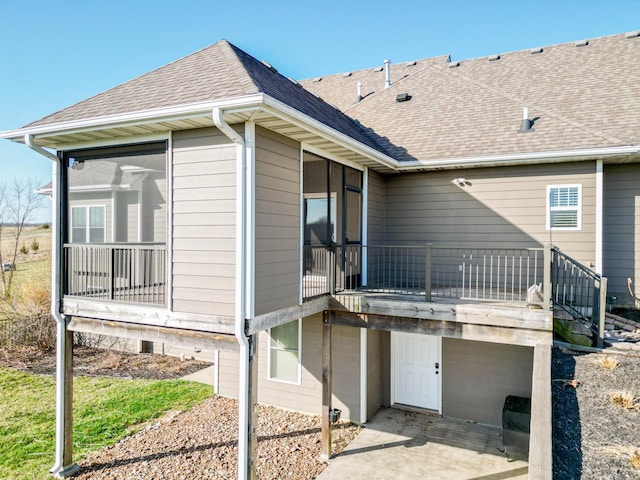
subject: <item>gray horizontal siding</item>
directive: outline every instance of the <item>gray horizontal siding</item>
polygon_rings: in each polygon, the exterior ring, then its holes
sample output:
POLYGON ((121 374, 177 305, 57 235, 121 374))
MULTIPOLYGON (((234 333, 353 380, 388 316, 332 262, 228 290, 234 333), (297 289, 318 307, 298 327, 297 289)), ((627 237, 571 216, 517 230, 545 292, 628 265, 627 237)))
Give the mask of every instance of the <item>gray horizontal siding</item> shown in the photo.
POLYGON ((256 131, 255 181, 256 187, 255 242, 255 315, 261 314, 298 304, 299 300, 300 278, 300 147, 298 143, 262 128, 258 127, 256 131))
POLYGON ((551 242, 584 264, 595 260, 595 162, 577 163, 488 168, 394 175, 387 177, 385 187, 385 222, 386 242, 399 244, 431 242, 435 245, 449 245, 495 247, 538 247, 551 242), (546 231, 546 193, 547 185, 582 184, 582 229, 578 231, 546 231), (453 180, 462 177, 470 183, 463 187, 458 186, 453 180))
POLYGON ((603 231, 603 254, 604 260, 603 273, 608 279, 608 292, 617 297, 620 303, 632 303, 627 286, 627 278, 631 278, 636 292, 640 291, 640 237, 638 233, 640 229, 640 164, 622 164, 618 165, 607 165, 604 169, 604 208, 603 231))
POLYGON ((502 410, 506 396, 511 395, 531 397, 533 354, 533 348, 508 345, 443 338, 442 343, 442 385, 443 415, 470 420, 479 423, 502 426, 502 410))
POLYGON ((236 146, 216 128, 174 132, 173 143, 173 304, 175 311, 228 316, 234 316, 235 294, 235 184, 236 146))
MULTIPOLYGON (((267 359, 268 353, 268 332, 261 332, 259 336, 258 357, 258 401, 263 404, 274 405, 316 415, 321 414, 322 396, 322 316, 320 314, 302 319, 301 380, 299 385, 281 382, 268 379, 267 359)), ((360 330, 356 328, 334 326, 332 338, 333 358, 333 389, 332 406, 342 410, 342 418, 359 421, 360 389, 359 373, 360 349, 360 330)), ((237 397, 238 389, 238 353, 220 352, 220 394, 227 396, 237 397)))

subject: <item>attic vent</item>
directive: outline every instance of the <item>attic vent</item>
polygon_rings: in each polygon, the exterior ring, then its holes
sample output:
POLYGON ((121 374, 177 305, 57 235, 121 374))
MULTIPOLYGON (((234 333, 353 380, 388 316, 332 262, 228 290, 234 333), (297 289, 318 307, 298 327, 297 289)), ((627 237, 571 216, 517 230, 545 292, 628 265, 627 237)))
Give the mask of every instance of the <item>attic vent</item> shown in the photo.
POLYGON ((353 74, 350 72, 345 72, 343 75, 343 77, 349 77, 353 74))
POLYGON ((396 101, 400 103, 401 102, 405 102, 411 99, 412 97, 407 93, 401 93, 396 96, 396 101))
POLYGON ((541 47, 536 47, 538 48, 533 48, 529 50, 529 53, 532 54, 538 54, 543 52, 543 48, 541 47))
POLYGON ((379 72, 383 71, 384 67, 382 66, 378 67, 377 67, 373 69, 373 72, 379 72))
POLYGON ((318 82, 322 81, 323 77, 317 77, 313 79, 314 82, 318 82))
POLYGON ((627 32, 625 35, 625 38, 629 39, 630 38, 640 37, 640 30, 636 30, 636 31, 627 32))
POLYGON ((491 55, 487 57, 488 59, 488 61, 496 61, 500 59, 501 58, 500 55, 496 54, 497 55, 491 55))
POLYGON ((277 69, 267 62, 263 60, 261 63, 265 66, 270 70, 275 73, 277 73, 277 69))
POLYGON ((454 68, 459 67, 460 63, 461 62, 450 62, 449 64, 449 68, 454 68))
POLYGON ((586 46, 589 44, 588 40, 583 40, 579 41, 576 41, 574 44, 575 47, 579 47, 586 46))
POLYGON ((410 61, 412 62, 408 62, 404 65, 407 67, 414 66, 418 63, 415 61, 410 61))

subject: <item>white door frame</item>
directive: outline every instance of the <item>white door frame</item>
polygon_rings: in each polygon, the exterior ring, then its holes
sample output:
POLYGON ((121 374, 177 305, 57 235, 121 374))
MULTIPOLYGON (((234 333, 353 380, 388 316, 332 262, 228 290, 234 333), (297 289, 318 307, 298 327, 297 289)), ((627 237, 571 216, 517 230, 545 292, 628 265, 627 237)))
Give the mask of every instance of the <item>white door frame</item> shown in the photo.
MULTIPOLYGON (((409 333, 407 332, 392 332, 391 331, 390 351, 390 391, 390 400, 392 407, 396 402, 395 398, 396 394, 396 362, 397 350, 396 343, 398 333, 409 333)), ((439 371, 437 385, 438 392, 437 399, 437 409, 434 409, 440 414, 442 414, 442 378, 443 374, 442 355, 442 336, 434 336, 438 342, 438 362, 440 366, 439 371)))

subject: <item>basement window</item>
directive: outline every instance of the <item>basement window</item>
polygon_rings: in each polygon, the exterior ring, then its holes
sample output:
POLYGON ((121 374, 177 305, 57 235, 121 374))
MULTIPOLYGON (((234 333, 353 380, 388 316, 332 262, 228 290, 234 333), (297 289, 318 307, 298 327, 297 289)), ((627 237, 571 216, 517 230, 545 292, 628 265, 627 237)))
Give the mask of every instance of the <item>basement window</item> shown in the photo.
POLYGON ((547 230, 581 230, 582 196, 582 187, 579 183, 575 185, 551 185, 547 186, 547 205, 546 226, 547 230))
POLYGON ((300 377, 301 367, 300 363, 301 339, 301 318, 294 321, 269 329, 269 351, 268 364, 269 379, 296 384, 300 384, 300 377))

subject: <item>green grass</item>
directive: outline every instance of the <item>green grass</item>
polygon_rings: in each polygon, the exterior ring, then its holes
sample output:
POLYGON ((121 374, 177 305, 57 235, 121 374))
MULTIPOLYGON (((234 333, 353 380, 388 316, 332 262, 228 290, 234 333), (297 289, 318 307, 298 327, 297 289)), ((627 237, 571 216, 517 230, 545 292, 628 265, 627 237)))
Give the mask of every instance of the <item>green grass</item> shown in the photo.
MULTIPOLYGON (((131 380, 88 377, 76 377, 74 383, 74 457, 76 461, 87 453, 106 445, 113 444, 127 435, 140 429, 144 422, 157 418, 167 411, 188 409, 213 394, 213 390, 210 386, 178 380, 166 381, 131 380)), ((0 479, 50 479, 48 472, 54 461, 55 443, 55 381, 52 377, 36 375, 0 368, 0 479)))

